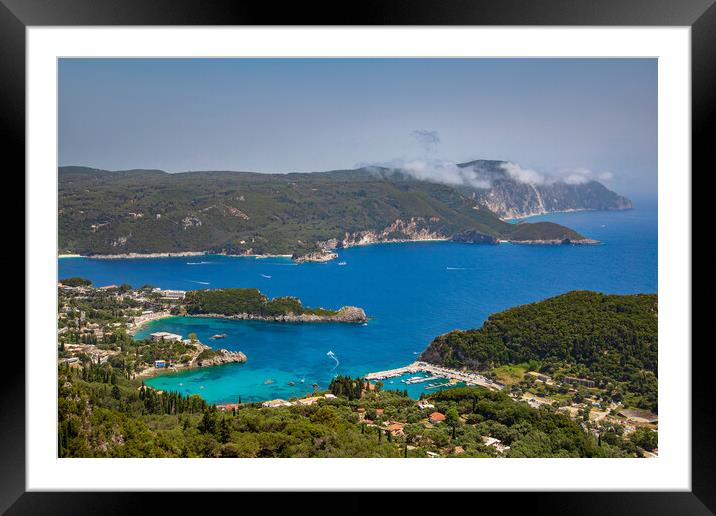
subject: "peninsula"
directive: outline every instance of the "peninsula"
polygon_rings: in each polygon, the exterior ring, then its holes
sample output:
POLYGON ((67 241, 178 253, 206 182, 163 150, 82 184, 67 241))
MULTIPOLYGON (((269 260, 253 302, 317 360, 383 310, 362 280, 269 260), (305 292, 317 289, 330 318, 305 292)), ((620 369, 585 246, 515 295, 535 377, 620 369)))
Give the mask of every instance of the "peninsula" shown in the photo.
POLYGON ((484 244, 507 242, 542 244, 588 244, 596 242, 573 230, 551 222, 509 224, 493 208, 508 217, 569 209, 622 209, 630 206, 629 202, 601 186, 565 186, 561 191, 569 193, 569 202, 555 202, 551 193, 547 203, 547 193, 522 210, 521 203, 540 190, 510 183, 495 176, 494 183, 502 191, 512 188, 514 195, 501 197, 500 207, 489 203, 490 193, 470 191, 449 185, 415 179, 397 171, 369 168, 333 172, 269 174, 242 172, 190 172, 169 174, 158 170, 107 171, 82 167, 60 167, 59 172, 59 253, 105 258, 195 256, 202 253, 247 256, 289 255, 298 262, 325 261, 335 258, 337 249, 374 243, 439 240, 484 244))
POLYGON ((175 309, 175 313, 190 316, 212 317, 287 322, 333 322, 356 323, 366 322, 368 319, 363 309, 349 306, 345 306, 337 310, 304 307, 298 298, 286 296, 270 299, 254 288, 225 288, 217 289, 194 290, 186 293, 183 304, 175 309))

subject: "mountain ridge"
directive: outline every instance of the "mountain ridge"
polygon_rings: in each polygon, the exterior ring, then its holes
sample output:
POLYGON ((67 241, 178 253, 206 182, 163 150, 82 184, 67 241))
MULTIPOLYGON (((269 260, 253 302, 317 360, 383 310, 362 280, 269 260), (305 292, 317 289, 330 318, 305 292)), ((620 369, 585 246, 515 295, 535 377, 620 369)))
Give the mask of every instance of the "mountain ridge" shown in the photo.
POLYGON ((504 240, 528 243, 595 243, 582 235, 559 224, 544 222, 537 224, 510 224, 502 220, 486 206, 453 186, 394 175, 388 168, 365 167, 361 169, 305 173, 268 174, 242 171, 193 171, 170 173, 154 169, 111 171, 86 167, 59 167, 59 252, 87 255, 174 253, 200 250, 230 254, 290 254, 296 256, 367 243, 413 240, 454 240, 479 243, 497 243, 504 240))

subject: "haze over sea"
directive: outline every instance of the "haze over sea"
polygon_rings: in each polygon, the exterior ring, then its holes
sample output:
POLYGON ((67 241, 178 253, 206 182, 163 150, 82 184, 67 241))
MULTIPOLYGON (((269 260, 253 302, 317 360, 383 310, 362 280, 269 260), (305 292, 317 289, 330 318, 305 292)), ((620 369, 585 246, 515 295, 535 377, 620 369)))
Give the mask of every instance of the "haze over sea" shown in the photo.
MULTIPOLYGON (((306 306, 332 308, 348 305, 363 307, 371 319, 366 325, 329 323, 278 323, 175 317, 152 322, 135 337, 140 339, 154 331, 168 331, 186 336, 193 331, 207 345, 245 352, 249 362, 161 375, 145 381, 154 388, 200 395, 210 402, 254 401, 299 396, 311 392, 314 383, 324 390, 335 374, 358 375, 412 363, 435 336, 454 329, 478 328, 490 314, 516 305, 533 302, 579 288, 617 294, 657 292, 657 203, 637 200, 633 210, 618 212, 579 212, 552 214, 529 219, 559 222, 603 243, 593 246, 484 245, 437 242, 372 245, 341 250, 338 259, 327 263, 294 264, 290 259, 214 256, 113 260, 67 258, 59 259, 59 277, 81 276, 92 280, 95 286, 128 283, 137 288, 147 283, 161 288, 184 290, 229 287, 256 287, 270 297, 289 295, 299 297, 306 306), (210 335, 226 333, 226 339, 210 340, 210 335), (337 361, 326 353, 333 351, 337 361)), ((425 383, 408 387, 409 393, 417 397, 424 389, 425 383)), ((384 388, 405 388, 405 384, 395 381, 384 388)))

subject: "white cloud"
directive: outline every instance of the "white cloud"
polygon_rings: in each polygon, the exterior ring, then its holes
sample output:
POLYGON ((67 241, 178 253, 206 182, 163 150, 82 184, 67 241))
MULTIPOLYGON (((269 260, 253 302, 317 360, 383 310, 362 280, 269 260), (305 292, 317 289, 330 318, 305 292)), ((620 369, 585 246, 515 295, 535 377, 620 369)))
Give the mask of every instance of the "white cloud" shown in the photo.
MULTIPOLYGON (((459 167, 455 162, 436 159, 394 159, 388 162, 364 164, 357 165, 367 168, 372 168, 377 175, 383 176, 398 173, 407 175, 417 180, 439 183, 455 186, 470 186, 474 188, 487 189, 491 188, 490 173, 474 169, 470 167, 459 167)), ((509 177, 522 183, 534 185, 548 185, 558 183, 565 183, 571 185, 577 185, 596 180, 601 181, 609 181, 613 176, 611 172, 595 172, 586 168, 563 169, 553 174, 546 174, 533 169, 524 167, 514 162, 506 162, 499 165, 509 177)))
POLYGON ((584 184, 591 181, 608 181, 613 178, 613 174, 607 171, 599 172, 595 172, 589 169, 583 167, 570 169, 563 169, 552 175, 544 174, 528 168, 522 168, 519 164, 508 162, 502 165, 502 167, 510 177, 524 183, 537 185, 544 184, 552 184, 562 182, 572 185, 584 184))
POLYGON ((523 168, 518 164, 510 162, 502 163, 502 169, 512 178, 523 183, 534 184, 542 184, 546 182, 547 178, 543 175, 536 171, 531 169, 523 168))
POLYGON ((490 188, 490 181, 481 177, 480 174, 471 168, 460 168, 453 161, 416 159, 406 160, 395 159, 389 162, 368 164, 367 167, 374 167, 376 170, 387 169, 394 173, 397 172, 408 175, 418 180, 440 183, 455 186, 471 186, 475 188, 490 188))

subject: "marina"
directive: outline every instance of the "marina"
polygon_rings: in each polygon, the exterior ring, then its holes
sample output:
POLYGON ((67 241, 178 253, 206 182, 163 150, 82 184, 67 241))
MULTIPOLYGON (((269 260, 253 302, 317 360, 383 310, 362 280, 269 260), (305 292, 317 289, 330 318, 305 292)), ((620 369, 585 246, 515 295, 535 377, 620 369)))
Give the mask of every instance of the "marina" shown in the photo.
POLYGON ((403 383, 410 384, 420 383, 428 381, 435 381, 441 379, 449 379, 448 383, 432 383, 427 385, 425 389, 442 387, 452 383, 462 382, 470 386, 476 385, 496 390, 501 390, 504 386, 476 372, 455 370, 431 364, 424 362, 416 361, 404 367, 383 371, 373 372, 365 375, 365 379, 371 381, 383 380, 397 377, 409 374, 424 373, 428 373, 432 376, 420 377, 416 376, 403 380, 403 383))

